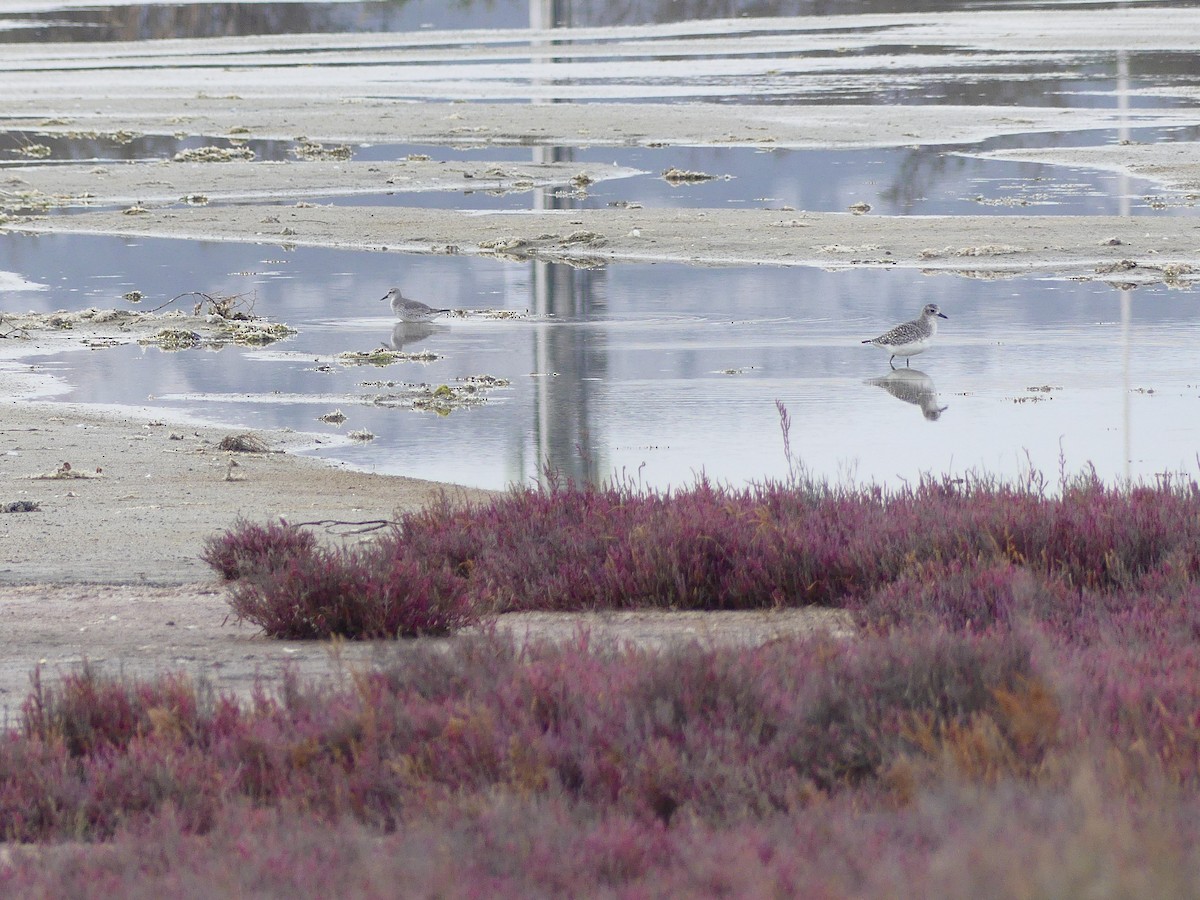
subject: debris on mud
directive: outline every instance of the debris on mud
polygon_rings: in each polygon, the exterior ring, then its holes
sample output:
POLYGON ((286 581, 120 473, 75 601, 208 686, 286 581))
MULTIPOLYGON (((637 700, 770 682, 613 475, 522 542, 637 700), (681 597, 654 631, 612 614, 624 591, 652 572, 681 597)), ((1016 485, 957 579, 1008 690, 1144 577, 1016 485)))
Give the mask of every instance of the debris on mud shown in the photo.
POLYGON ((0 339, 9 338, 24 339, 29 340, 30 336, 26 329, 18 325, 9 325, 9 316, 0 313, 0 339))
POLYGON ((939 249, 928 248, 921 250, 918 254, 918 259, 931 259, 941 257, 974 257, 1019 254, 1028 252, 1027 248, 1004 244, 985 245, 962 247, 947 247, 939 249))
POLYGON ((225 436, 218 445, 219 450, 230 452, 245 453, 265 453, 270 452, 270 447, 263 439, 252 433, 243 433, 225 436))
POLYGON ((486 309, 451 309, 446 318, 502 320, 523 319, 528 318, 530 314, 528 310, 486 309))
POLYGON ((512 383, 509 379, 483 374, 485 375, 478 375, 462 376, 456 379, 459 383, 475 389, 487 389, 501 387, 508 387, 512 383))
POLYGON ((363 365, 386 366, 403 361, 431 362, 441 358, 440 355, 428 350, 412 353, 384 348, 380 348, 369 351, 348 351, 338 354, 337 360, 343 365, 363 365))
POLYGON ((689 184, 698 183, 715 180, 717 176, 702 172, 696 171, 684 170, 676 167, 672 167, 662 172, 661 177, 670 184, 674 186, 685 184, 689 184))
POLYGON ((158 346, 161 350, 168 352, 190 349, 200 346, 203 342, 202 336, 197 332, 186 329, 176 328, 165 328, 153 335, 139 339, 138 344, 158 346))
POLYGON ((486 394, 492 390, 509 386, 511 382, 507 379, 488 375, 472 375, 457 377, 455 385, 408 384, 393 382, 366 382, 359 386, 366 387, 397 389, 389 393, 381 394, 366 399, 371 405, 389 408, 406 408, 417 411, 429 411, 443 417, 456 410, 479 406, 488 401, 486 394))
POLYGON ((1127 259, 1123 259, 1113 263, 1103 264, 1096 266, 1094 271, 1098 274, 1109 274, 1128 271, 1132 269, 1137 268, 1138 264, 1134 261, 1127 259))
POLYGON ((97 468, 94 473, 83 472, 75 468, 68 462, 64 461, 54 472, 36 474, 29 476, 31 480, 64 480, 91 479, 103 477, 103 472, 101 468, 97 468))
POLYGON ((353 152, 352 148, 346 144, 327 146, 319 142, 302 138, 297 140, 297 144, 288 151, 300 160, 348 160, 352 158, 353 152))
POLYGON ((173 162, 225 162, 237 160, 253 160, 256 155, 253 150, 243 146, 227 147, 221 147, 205 146, 207 147, 190 148, 177 152, 173 157, 173 162))
POLYGON ((1132 289, 1142 284, 1160 282, 1170 288, 1189 288, 1197 282, 1197 269, 1188 263, 1170 263, 1159 265, 1138 262, 1128 259, 1122 259, 1116 262, 1097 265, 1093 271, 1098 275, 1127 274, 1129 277, 1139 279, 1139 282, 1108 282, 1121 289, 1132 289))
POLYGON ((502 238, 498 239, 484 240, 479 243, 480 250, 490 251, 499 254, 512 253, 521 249, 527 247, 527 241, 519 238, 502 238))
POLYGON ((599 246, 607 242, 605 237, 597 232, 585 230, 576 230, 560 240, 563 245, 584 244, 599 246))
MULTIPOLYGON (((219 348, 230 343, 248 346, 264 346, 296 334, 297 330, 281 323, 268 322, 229 305, 229 301, 238 299, 201 295, 207 299, 197 306, 193 315, 178 311, 159 313, 163 306, 148 311, 90 308, 78 311, 61 310, 45 313, 4 314, 0 319, 0 337, 18 337, 36 344, 49 345, 62 341, 77 342, 93 349, 137 343, 174 351, 203 347, 219 348), (200 309, 211 300, 208 314, 200 314, 200 309)), ((123 298, 130 303, 144 298, 141 292, 132 291, 123 298)))
POLYGON ((1186 280, 1185 276, 1196 275, 1196 269, 1189 264, 1183 263, 1177 264, 1170 264, 1163 266, 1162 270, 1164 282, 1171 286, 1177 286, 1181 284, 1186 280))
POLYGON ((52 152, 51 148, 45 144, 37 143, 29 143, 18 147, 14 152, 22 156, 32 159, 42 159, 51 156, 52 152))

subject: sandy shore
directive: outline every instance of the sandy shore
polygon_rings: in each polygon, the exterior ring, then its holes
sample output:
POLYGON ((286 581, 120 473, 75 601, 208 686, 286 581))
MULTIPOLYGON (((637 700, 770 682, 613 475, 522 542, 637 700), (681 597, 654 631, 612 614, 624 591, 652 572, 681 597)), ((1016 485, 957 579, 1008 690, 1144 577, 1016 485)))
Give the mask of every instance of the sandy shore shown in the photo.
POLYGON ((763 210, 700 210, 622 209, 486 213, 406 208, 303 207, 287 209, 221 208, 177 209, 139 213, 95 213, 9 223, 9 228, 47 233, 87 233, 256 242, 412 253, 468 253, 596 265, 607 262, 683 262, 706 265, 773 265, 905 267, 983 276, 1035 273, 1127 283, 1187 283, 1200 276, 1200 220, 1116 217, 1008 216, 901 217, 763 210))
POLYGON ((222 439, 239 431, 165 422, 150 412, 100 413, 79 407, 5 402, 3 409, 4 456, 0 458, 0 503, 37 502, 38 510, 0 515, 3 555, 0 561, 0 583, 71 582, 175 584, 207 580, 212 573, 197 559, 204 539, 228 527, 239 516, 259 522, 282 517, 290 521, 394 519, 396 511, 419 507, 445 492, 464 499, 485 497, 483 492, 398 477, 379 476, 336 468, 320 461, 284 452, 311 443, 311 439, 288 432, 254 431, 275 453, 228 453, 218 448, 222 439))
MULTIPOLYGON (((255 431, 273 452, 232 454, 218 448, 231 429, 163 421, 150 411, 101 411, 62 404, 3 401, 0 506, 35 504, 37 509, 0 514, 0 656, 0 706, 12 711, 26 693, 29 673, 40 663, 51 679, 87 658, 109 671, 141 675, 176 667, 208 678, 220 687, 245 692, 257 676, 274 677, 285 662, 306 673, 333 673, 327 648, 320 644, 282 646, 259 636, 255 627, 232 620, 223 587, 199 558, 205 539, 223 531, 240 516, 259 521, 282 517, 294 522, 394 519, 396 512, 425 504, 444 494, 464 500, 484 498, 483 492, 403 478, 348 471, 283 451, 308 445, 310 437, 289 432, 255 431)), ((378 650, 373 644, 360 644, 346 657, 364 661, 378 650)))

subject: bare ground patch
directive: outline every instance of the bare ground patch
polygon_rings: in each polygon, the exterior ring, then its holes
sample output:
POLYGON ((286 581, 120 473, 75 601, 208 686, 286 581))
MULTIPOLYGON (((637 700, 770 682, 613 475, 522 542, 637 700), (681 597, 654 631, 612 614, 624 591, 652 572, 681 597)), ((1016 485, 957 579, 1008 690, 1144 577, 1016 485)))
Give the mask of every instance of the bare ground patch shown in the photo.
MULTIPOLYGON (((218 582, 162 586, 123 584, 0 584, 0 706, 11 719, 28 693, 30 673, 40 665, 43 679, 54 679, 88 662, 106 672, 142 678, 166 671, 181 671, 210 682, 218 689, 247 697, 258 681, 274 681, 286 670, 317 681, 335 682, 348 676, 355 668, 396 662, 414 647, 414 641, 282 641, 264 637, 256 626, 236 620, 227 603, 225 588, 218 582)), ((493 628, 519 642, 579 640, 584 636, 594 644, 611 643, 657 649, 697 642, 704 646, 757 644, 824 631, 843 638, 853 635, 853 623, 844 611, 819 608, 743 612, 689 612, 517 613, 504 615, 464 633, 493 628)), ((453 638, 423 639, 448 645, 453 638)))

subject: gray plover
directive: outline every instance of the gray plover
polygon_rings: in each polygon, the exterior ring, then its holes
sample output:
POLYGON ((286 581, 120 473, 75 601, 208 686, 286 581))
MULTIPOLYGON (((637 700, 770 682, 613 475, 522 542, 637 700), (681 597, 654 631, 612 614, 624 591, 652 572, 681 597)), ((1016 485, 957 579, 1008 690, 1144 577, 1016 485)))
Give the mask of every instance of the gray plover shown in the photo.
POLYGON ((390 300, 390 305, 393 312, 400 320, 407 322, 424 322, 453 310, 442 308, 433 308, 424 303, 404 297, 399 288, 392 288, 381 300, 390 300))
POLYGON ((882 349, 890 354, 889 363, 894 370, 894 360, 897 356, 905 357, 907 366, 910 358, 923 352, 929 348, 937 331, 937 318, 948 318, 940 310, 937 304, 929 303, 923 307, 921 315, 917 319, 898 325, 876 338, 862 341, 863 344, 869 344, 882 349))

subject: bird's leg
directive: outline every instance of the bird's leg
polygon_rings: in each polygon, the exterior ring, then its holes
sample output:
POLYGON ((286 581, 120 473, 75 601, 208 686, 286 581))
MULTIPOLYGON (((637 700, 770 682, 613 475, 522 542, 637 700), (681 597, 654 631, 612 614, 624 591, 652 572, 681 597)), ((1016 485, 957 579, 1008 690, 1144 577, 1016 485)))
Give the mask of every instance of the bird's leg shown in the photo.
POLYGON ((896 368, 894 364, 895 355, 892 355, 889 359, 889 364, 892 370, 896 368))

